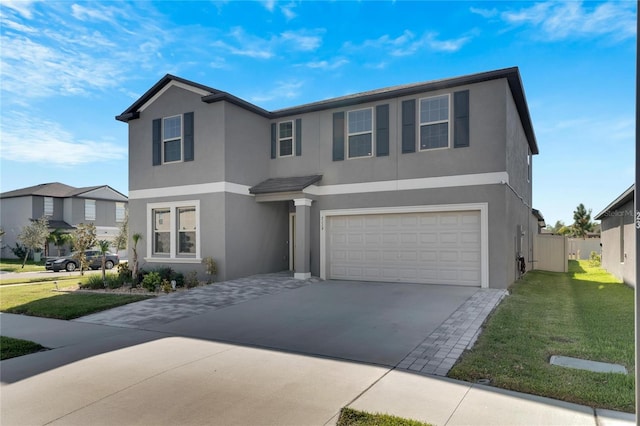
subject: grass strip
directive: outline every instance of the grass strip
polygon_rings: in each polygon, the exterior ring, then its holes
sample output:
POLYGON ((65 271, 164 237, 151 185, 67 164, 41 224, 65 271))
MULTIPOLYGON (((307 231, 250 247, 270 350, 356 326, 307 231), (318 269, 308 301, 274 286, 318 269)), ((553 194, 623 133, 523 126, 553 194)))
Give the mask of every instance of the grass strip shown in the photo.
POLYGON ((19 284, 49 283, 52 282, 57 281, 59 285, 64 285, 85 283, 87 279, 88 275, 83 276, 71 276, 49 277, 16 278, 6 279, 0 278, 0 286, 6 285, 19 284))
POLYGON ((631 412, 635 409, 634 318, 634 291, 600 268, 590 266, 587 261, 570 261, 570 271, 566 273, 532 271, 510 288, 511 295, 504 300, 485 325, 484 330, 473 349, 465 353, 459 362, 449 373, 449 377, 474 382, 480 379, 490 379, 493 386, 600 408, 631 412), (596 361, 623 364, 630 374, 592 372, 549 365, 551 355, 561 355, 596 361))
POLYGON ((25 340, 8 337, 4 336, 0 336, 0 360, 3 360, 25 355, 45 350, 46 348, 37 343, 25 340))
POLYGON ((341 411, 339 418, 337 422, 337 426, 431 426, 430 424, 418 421, 385 414, 373 414, 345 407, 341 411))
POLYGON ((148 296, 136 295, 118 295, 101 293, 95 294, 54 292, 55 284, 34 285, 9 287, 0 288, 0 311, 10 313, 68 320, 148 298, 148 296))
POLYGON ((0 259, 0 270, 10 272, 32 272, 45 271, 44 260, 40 262, 27 261, 23 269, 22 266, 22 260, 18 259, 0 259))

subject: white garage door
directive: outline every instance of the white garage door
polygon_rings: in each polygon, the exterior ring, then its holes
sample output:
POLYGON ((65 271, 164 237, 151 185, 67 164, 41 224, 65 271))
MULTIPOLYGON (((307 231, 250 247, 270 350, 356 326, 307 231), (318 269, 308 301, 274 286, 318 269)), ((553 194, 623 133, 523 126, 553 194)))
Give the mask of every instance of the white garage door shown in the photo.
POLYGON ((327 238, 327 278, 337 279, 440 284, 481 286, 481 235, 479 211, 456 211, 452 212, 432 212, 335 216, 328 217, 327 238))

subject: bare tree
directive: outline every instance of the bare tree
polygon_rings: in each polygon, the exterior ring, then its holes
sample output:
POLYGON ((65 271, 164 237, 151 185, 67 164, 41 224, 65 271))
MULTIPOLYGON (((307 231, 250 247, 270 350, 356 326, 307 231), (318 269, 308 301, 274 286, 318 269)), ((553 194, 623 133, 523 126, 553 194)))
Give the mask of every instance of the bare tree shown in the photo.
POLYGON ((94 224, 84 224, 80 223, 77 227, 73 235, 73 241, 76 251, 75 256, 78 260, 80 264, 80 271, 81 275, 84 275, 84 270, 88 267, 88 263, 85 251, 90 249, 96 245, 96 229, 94 224))

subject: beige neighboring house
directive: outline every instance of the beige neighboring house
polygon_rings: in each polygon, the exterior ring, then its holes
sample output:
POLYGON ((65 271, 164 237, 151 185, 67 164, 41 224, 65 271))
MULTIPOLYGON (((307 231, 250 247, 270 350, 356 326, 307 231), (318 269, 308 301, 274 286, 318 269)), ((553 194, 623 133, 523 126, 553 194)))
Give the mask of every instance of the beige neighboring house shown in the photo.
MULTIPOLYGON (((72 232, 79 223, 93 223, 96 227, 98 240, 112 241, 118 233, 119 227, 125 219, 128 206, 128 198, 124 195, 107 185, 94 186, 78 188, 56 182, 52 182, 6 192, 0 194, 0 225, 5 232, 2 238, 1 253, 2 258, 15 258, 11 248, 15 246, 19 234, 25 225, 44 216, 48 217, 50 230, 60 229, 67 232, 72 232)), ((53 255, 57 255, 57 248, 51 245, 49 252, 53 255)))
POLYGON ((634 225, 634 207, 635 185, 632 185, 603 210, 595 216, 595 220, 601 220, 602 262, 602 266, 609 272, 627 284, 636 287, 636 263, 635 240, 636 231, 634 225))

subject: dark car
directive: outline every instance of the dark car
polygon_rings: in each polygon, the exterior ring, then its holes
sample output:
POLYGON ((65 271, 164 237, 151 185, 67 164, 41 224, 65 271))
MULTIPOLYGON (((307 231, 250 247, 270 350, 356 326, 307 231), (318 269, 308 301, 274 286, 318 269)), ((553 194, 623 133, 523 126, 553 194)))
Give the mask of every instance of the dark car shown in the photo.
MULTIPOLYGON (((45 269, 57 272, 61 270, 65 270, 70 272, 74 271, 80 267, 80 261, 75 257, 76 253, 73 253, 66 257, 47 259, 45 263, 45 269)), ((88 261, 90 269, 100 269, 102 266, 102 254, 97 250, 87 250, 85 252, 87 261, 88 261)), ((106 252, 105 269, 111 269, 120 262, 117 254, 106 252)))

